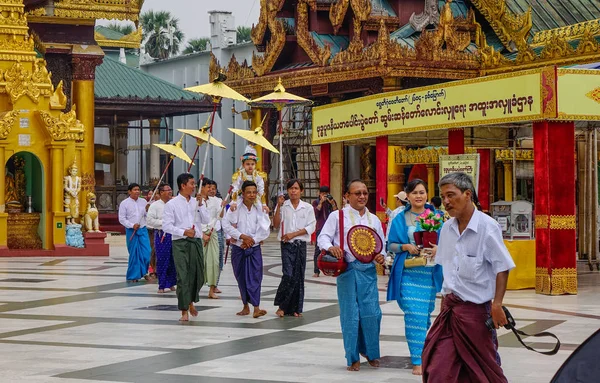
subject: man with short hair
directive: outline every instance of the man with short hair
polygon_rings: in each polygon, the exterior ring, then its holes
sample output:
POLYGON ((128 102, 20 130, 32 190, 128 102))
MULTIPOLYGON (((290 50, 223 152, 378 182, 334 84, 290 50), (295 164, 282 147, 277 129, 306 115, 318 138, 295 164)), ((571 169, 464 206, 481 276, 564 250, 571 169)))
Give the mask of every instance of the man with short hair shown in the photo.
POLYGON ((345 195, 350 205, 342 210, 344 225, 340 225, 339 213, 332 213, 327 220, 318 238, 319 247, 326 250, 340 260, 343 256, 348 264, 347 270, 337 277, 337 289, 343 340, 348 371, 360 371, 360 355, 366 358, 369 364, 374 367, 379 367, 380 349, 379 345, 380 327, 382 315, 380 307, 375 263, 384 264, 384 254, 383 246, 381 253, 375 255, 373 262, 369 263, 362 263, 349 251, 347 242, 341 249, 340 238, 340 226, 342 226, 342 237, 346 239, 351 228, 356 225, 365 225, 376 231, 381 241, 385 240, 381 222, 377 216, 369 212, 366 207, 369 193, 365 184, 360 180, 353 180, 348 184, 345 195))
POLYGON ((147 215, 147 220, 148 226, 154 229, 155 235, 151 237, 156 253, 156 270, 159 284, 158 293, 164 293, 167 288, 174 292, 177 280, 175 266, 172 254, 172 238, 171 234, 165 233, 162 228, 163 222, 164 206, 172 199, 172 190, 170 186, 164 183, 159 186, 157 195, 161 198, 150 205, 147 215))
POLYGON ((182 314, 180 321, 184 322, 189 321, 189 314, 195 317, 198 313, 194 305, 199 299, 199 292, 204 283, 204 261, 202 245, 202 224, 209 223, 209 215, 204 200, 198 201, 194 198, 196 185, 193 175, 184 172, 177 177, 177 182, 179 190, 179 195, 167 202, 164 209, 162 227, 165 232, 172 235, 172 251, 177 274, 177 290, 178 307, 182 314))
POLYGON ((266 310, 260 309, 260 298, 263 275, 263 264, 261 248, 262 242, 270 236, 270 220, 268 215, 262 210, 261 205, 257 200, 258 193, 256 184, 252 181, 244 181, 241 186, 243 201, 234 212, 231 208, 222 220, 223 229, 231 239, 231 261, 243 304, 243 309, 235 315, 244 316, 250 314, 249 303, 254 306, 253 318, 258 318, 267 314, 266 310))
POLYGON ((121 202, 119 206, 119 221, 126 229, 126 241, 129 254, 128 267, 126 277, 128 281, 136 282, 147 274, 151 254, 151 250, 148 232, 146 226, 146 208, 147 202, 144 198, 140 198, 141 191, 139 184, 133 183, 128 186, 128 191, 129 197, 121 202))
POLYGON ((474 187, 471 179, 466 173, 452 173, 443 177, 439 182, 441 197, 448 213, 453 217, 443 225, 437 247, 434 251, 435 263, 442 265, 444 279, 442 287, 443 300, 441 312, 430 329, 426 339, 422 356, 423 381, 431 383, 476 382, 508 382, 501 368, 495 330, 490 331, 484 323, 490 314, 496 329, 508 323, 502 307, 503 298, 506 290, 509 270, 516 267, 503 242, 501 228, 495 220, 475 208, 472 200, 474 187))
MULTIPOLYGON (((319 198, 313 201, 312 203, 316 220, 316 237, 317 239, 323 227, 331 212, 338 210, 337 203, 330 194, 330 190, 329 186, 321 186, 319 190, 319 198)), ((318 244, 315 244, 314 261, 314 272, 313 277, 319 277, 320 271, 317 265, 317 259, 321 251, 318 244)))

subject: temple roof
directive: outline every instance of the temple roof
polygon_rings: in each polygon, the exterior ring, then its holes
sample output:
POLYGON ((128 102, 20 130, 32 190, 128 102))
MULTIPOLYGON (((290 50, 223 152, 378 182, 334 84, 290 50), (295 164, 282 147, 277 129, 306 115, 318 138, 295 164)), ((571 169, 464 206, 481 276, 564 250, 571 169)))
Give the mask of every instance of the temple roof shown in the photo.
POLYGON ((170 83, 135 68, 130 67, 109 57, 105 56, 102 64, 96 68, 95 93, 97 115, 118 113, 125 118, 137 119, 142 113, 145 117, 160 116, 173 116, 208 112, 212 110, 212 104, 204 95, 186 91, 170 83))
POLYGON ((584 22, 589 20, 600 19, 600 2, 596 0, 506 0, 506 5, 514 14, 521 14, 526 12, 531 6, 532 22, 532 34, 542 31, 559 28, 584 22))

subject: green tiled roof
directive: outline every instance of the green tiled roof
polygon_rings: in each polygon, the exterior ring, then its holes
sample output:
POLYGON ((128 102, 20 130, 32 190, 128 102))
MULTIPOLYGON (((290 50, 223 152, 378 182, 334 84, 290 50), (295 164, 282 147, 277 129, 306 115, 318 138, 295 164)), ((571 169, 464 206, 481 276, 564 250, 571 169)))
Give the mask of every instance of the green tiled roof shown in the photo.
POLYGON ((95 31, 99 33, 105 37, 109 40, 119 40, 125 36, 125 35, 117 31, 107 28, 103 26, 95 26, 95 31))
POLYGON ((506 0, 507 7, 514 13, 519 14, 525 13, 530 6, 532 9, 532 34, 546 30, 558 28, 600 18, 600 1, 596 0, 506 0))
POLYGON ((170 83, 146 73, 138 69, 129 67, 107 56, 105 56, 102 64, 96 68, 95 93, 95 97, 107 99, 114 98, 149 99, 169 101, 188 100, 195 100, 199 101, 203 100, 204 96, 196 93, 186 91, 170 83))

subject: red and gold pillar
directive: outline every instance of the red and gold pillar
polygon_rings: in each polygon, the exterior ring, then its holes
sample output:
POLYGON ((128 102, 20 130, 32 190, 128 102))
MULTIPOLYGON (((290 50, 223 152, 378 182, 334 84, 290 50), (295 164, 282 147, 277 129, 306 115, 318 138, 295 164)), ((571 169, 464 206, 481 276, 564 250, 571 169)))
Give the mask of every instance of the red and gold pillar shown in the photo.
POLYGON ((396 152, 402 147, 396 146, 388 146, 388 162, 387 169, 388 173, 387 182, 387 201, 386 203, 390 209, 394 210, 396 207, 396 200, 395 196, 404 189, 404 167, 398 164, 396 160, 396 152))
POLYGON ((491 164, 491 149, 478 149, 477 152, 480 158, 479 177, 478 196, 481 206, 484 211, 489 211, 490 207, 490 198, 491 164))
POLYGON ((461 128, 456 129, 448 129, 448 155, 464 154, 464 130, 465 129, 461 128))
POLYGON ((386 217, 385 209, 381 206, 380 201, 387 201, 387 190, 388 168, 388 137, 386 136, 376 138, 376 159, 375 163, 376 167, 376 213, 382 223, 385 225, 386 217))
POLYGON ((536 293, 553 295, 577 294, 575 195, 575 168, 574 164, 575 142, 575 128, 573 122, 556 122, 545 121, 533 123, 534 147, 534 163, 536 250, 536 293))

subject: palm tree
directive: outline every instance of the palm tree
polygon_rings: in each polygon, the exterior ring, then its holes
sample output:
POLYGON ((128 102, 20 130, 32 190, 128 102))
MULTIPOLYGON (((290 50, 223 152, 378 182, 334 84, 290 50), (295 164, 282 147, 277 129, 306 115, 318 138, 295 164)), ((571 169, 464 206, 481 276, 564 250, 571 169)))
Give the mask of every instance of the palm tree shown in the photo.
POLYGON ((179 20, 173 17, 169 11, 160 11, 156 12, 149 10, 141 15, 140 19, 140 23, 142 27, 144 46, 146 51, 151 57, 159 59, 166 59, 177 54, 185 36, 178 26, 179 20))
POLYGON ((238 26, 236 33, 237 37, 237 43, 247 42, 251 41, 251 28, 246 26, 238 26))
POLYGON ((118 32, 124 35, 128 35, 134 32, 135 30, 134 26, 131 24, 121 24, 114 22, 111 23, 105 26, 105 28, 118 32))
POLYGON ((205 37, 201 37, 203 38, 198 38, 189 40, 185 49, 184 48, 183 54, 188 54, 198 52, 206 51, 208 48, 208 44, 210 43, 210 39, 205 37))

